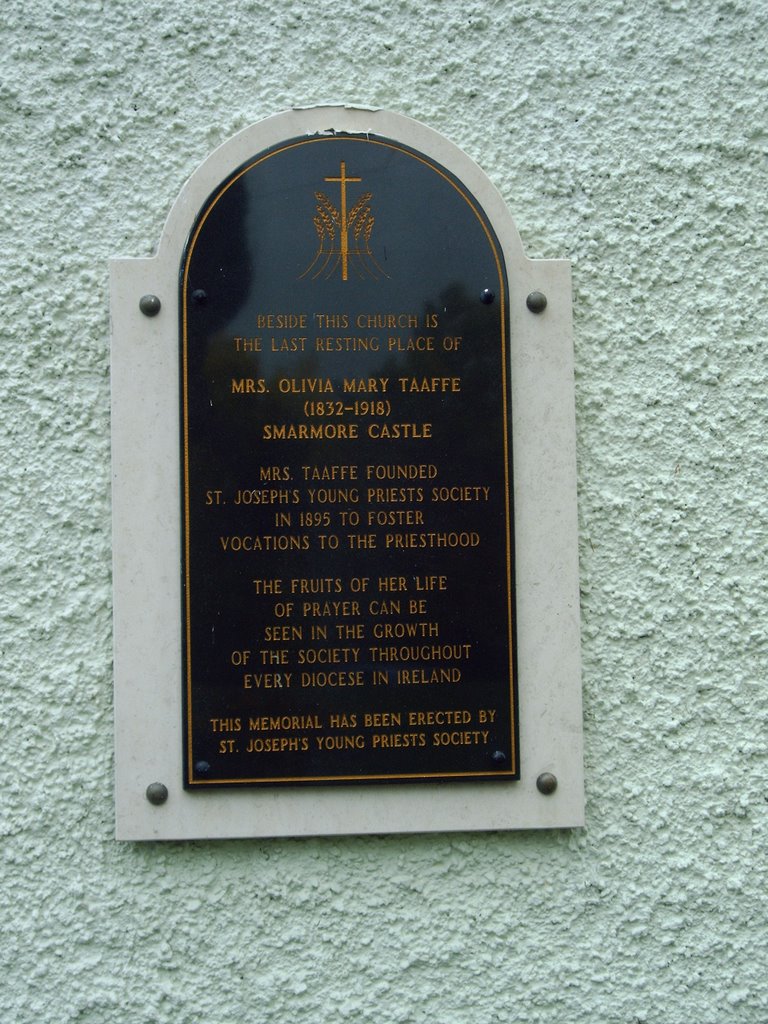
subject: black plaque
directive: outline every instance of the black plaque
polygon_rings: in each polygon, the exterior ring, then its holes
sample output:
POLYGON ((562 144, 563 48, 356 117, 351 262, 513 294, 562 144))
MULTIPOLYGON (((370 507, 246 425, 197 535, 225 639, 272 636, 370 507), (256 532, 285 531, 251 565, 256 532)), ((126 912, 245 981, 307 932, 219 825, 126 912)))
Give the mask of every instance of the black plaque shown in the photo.
POLYGON ((292 139, 254 157, 225 180, 204 205, 190 234, 181 269, 181 334, 184 706, 185 786, 518 779, 507 281, 503 257, 492 226, 478 202, 450 172, 422 154, 387 138, 338 134, 292 139))

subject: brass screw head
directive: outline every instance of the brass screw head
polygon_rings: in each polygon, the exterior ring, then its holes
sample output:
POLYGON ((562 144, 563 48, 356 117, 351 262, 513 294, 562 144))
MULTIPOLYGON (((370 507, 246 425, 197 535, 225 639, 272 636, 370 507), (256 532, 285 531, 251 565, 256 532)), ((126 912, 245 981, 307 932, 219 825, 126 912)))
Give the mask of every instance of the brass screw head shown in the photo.
POLYGON ((153 294, 144 294, 139 301, 139 307, 142 313, 148 317, 154 317, 160 312, 161 304, 159 297, 153 294))
POLYGON ((166 802, 168 795, 168 789, 163 783, 155 782, 147 786, 146 793, 146 797, 149 802, 154 805, 160 805, 166 802))
POLYGON ((547 298, 541 291, 534 291, 527 296, 526 303, 527 307, 532 313, 539 314, 543 312, 547 305, 547 298))
POLYGON ((536 781, 537 789, 544 795, 550 795, 557 789, 558 781, 554 774, 548 772, 544 772, 539 775, 536 781))

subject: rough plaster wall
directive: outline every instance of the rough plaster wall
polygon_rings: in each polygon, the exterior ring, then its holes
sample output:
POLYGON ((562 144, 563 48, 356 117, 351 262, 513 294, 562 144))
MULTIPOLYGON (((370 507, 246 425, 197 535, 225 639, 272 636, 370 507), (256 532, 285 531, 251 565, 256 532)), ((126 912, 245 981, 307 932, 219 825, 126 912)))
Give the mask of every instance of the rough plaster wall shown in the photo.
POLYGON ((159 3, 142 0, 12 0, 3 6, 2 89, 2 438, 4 518, 1 568, 3 716, 0 1020, 4 1022, 229 1024, 233 1022, 545 1022, 549 1024, 763 1024, 768 1018, 766 971, 765 406, 766 363, 765 180, 766 13, 762 0, 743 2, 416 2, 159 3), (578 832, 119 846, 112 840, 107 257, 149 254, 180 184, 217 143, 265 114, 330 98, 382 106, 414 116, 449 136, 480 163, 508 200, 529 255, 574 260, 588 827, 578 832))

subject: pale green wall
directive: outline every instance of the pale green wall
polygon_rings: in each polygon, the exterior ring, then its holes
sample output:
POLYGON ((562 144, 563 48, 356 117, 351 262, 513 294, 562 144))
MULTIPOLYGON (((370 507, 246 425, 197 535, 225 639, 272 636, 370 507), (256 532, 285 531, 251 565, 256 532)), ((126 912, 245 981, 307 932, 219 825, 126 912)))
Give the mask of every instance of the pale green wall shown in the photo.
POLYGON ((3 715, 0 1020, 13 1024, 428 1022, 580 1024, 763 1024, 768 1018, 766 938, 766 403, 766 103, 768 30, 764 2, 499 2, 261 3, 34 0, 3 5, 0 108, 2 135, 2 436, 4 519, 1 561, 3 715), (581 832, 119 846, 112 840, 108 257, 149 254, 182 182, 217 143, 268 112, 330 99, 377 105, 414 116, 449 137, 479 162, 510 204, 529 257, 571 257, 574 269, 588 827, 581 832))

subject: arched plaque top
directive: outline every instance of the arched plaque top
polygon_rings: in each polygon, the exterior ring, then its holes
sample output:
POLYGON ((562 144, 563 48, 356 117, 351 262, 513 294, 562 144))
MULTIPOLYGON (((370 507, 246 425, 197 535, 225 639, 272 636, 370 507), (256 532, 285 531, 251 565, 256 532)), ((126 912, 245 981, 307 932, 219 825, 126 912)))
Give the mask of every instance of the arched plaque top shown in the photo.
POLYGON ((271 116, 245 128, 222 144, 201 164, 184 185, 167 218, 158 249, 158 256, 170 257, 170 250, 181 247, 186 242, 189 225, 211 194, 239 168, 246 166, 265 152, 289 140, 335 135, 341 133, 372 140, 380 139, 401 144, 443 167, 470 192, 494 226, 502 245, 506 262, 513 265, 525 259, 519 235, 511 215, 500 194, 482 169, 461 149, 434 130, 407 116, 381 110, 340 106, 320 106, 290 110, 271 116))

